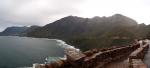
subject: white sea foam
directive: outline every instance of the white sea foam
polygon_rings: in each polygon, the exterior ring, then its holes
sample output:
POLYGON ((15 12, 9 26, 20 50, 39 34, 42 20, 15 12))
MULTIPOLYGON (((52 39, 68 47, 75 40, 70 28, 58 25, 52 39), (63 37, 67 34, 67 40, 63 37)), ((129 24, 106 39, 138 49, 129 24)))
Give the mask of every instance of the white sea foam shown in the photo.
POLYGON ((76 48, 73 46, 66 44, 67 43, 61 40, 57 40, 59 39, 55 40, 60 44, 57 44, 63 48, 68 49, 66 48, 72 49, 76 49, 74 50, 80 51, 80 49, 76 48))
MULTIPOLYGON (((63 40, 55 39, 42 38, 39 39, 48 40, 56 40, 57 43, 58 41, 58 45, 63 48, 65 49, 69 48, 74 49, 78 51, 80 51, 80 49, 76 48, 73 46, 69 45, 65 42, 63 40)), ((33 39, 34 39, 34 38, 33 37, 33 39)))
MULTIPOLYGON (((69 45, 65 42, 63 40, 55 39, 41 38, 37 38, 29 37, 32 39, 38 39, 49 40, 59 42, 56 44, 62 48, 67 49, 67 48, 72 49, 76 49, 74 50, 80 51, 80 49, 78 49, 73 46, 69 45)), ((52 59, 52 61, 56 60, 61 59, 62 60, 66 60, 66 55, 63 56, 65 57, 52 57, 50 58, 48 57, 44 60, 48 61, 44 63, 52 62, 51 61, 52 59), (58 58, 59 59, 57 59, 57 58, 58 58)), ((35 66, 31 67, 17 67, 20 68, 33 68, 35 66)))
MULTIPOLYGON (((80 51, 80 49, 78 49, 73 46, 69 45, 65 42, 63 40, 55 39, 42 38, 39 39, 47 40, 56 41, 58 46, 60 46, 60 47, 65 49, 69 48, 70 49, 74 49, 78 51, 80 51)), ((65 60, 67 59, 65 54, 64 57, 48 57, 44 60, 48 61, 44 63, 49 63, 53 61, 60 60, 58 59, 65 60)))

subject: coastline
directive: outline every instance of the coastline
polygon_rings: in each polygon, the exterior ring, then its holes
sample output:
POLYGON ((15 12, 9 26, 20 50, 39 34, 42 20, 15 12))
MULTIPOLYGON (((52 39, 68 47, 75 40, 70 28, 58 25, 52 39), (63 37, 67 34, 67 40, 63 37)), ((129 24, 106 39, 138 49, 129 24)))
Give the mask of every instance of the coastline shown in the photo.
MULTIPOLYGON (((72 48, 76 49, 72 46, 65 43, 67 42, 62 41, 64 40, 56 39, 42 38, 31 37, 21 36, 0 36, 0 37, 4 37, 5 39, 5 37, 9 38, 14 37, 13 39, 20 38, 24 39, 28 38, 32 40, 33 39, 34 40, 35 39, 40 40, 51 41, 56 42, 56 46, 62 49, 68 48, 72 48)), ((58 59, 57 58, 61 59, 65 59, 65 56, 63 55, 59 57, 58 55, 58 57, 51 57, 50 55, 46 57, 44 57, 46 58, 42 60, 44 60, 43 64, 44 63, 48 61, 52 61, 51 60, 47 60, 45 59, 50 59, 50 57, 55 59, 54 60, 56 59, 54 58, 58 59)), ((20 67, 20 66, 17 68, 31 68, 25 65, 23 66, 20 67)), ((34 64, 33 62, 31 65, 34 64)), ((49 44, 48 43, 48 45, 49 45, 49 44)), ((54 52, 55 52, 55 51, 54 50, 54 52)), ((57 54, 57 53, 56 52, 56 54, 57 54)), ((35 63, 36 63, 36 62, 35 61, 35 63)))

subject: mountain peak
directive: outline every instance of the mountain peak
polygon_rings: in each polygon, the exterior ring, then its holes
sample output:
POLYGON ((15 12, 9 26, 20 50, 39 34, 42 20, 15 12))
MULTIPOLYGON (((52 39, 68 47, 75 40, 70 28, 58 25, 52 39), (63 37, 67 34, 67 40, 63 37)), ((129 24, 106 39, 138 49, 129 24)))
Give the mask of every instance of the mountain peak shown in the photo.
POLYGON ((63 18, 80 18, 78 16, 74 16, 70 15, 65 17, 63 18))
POLYGON ((112 16, 123 16, 125 15, 119 14, 115 14, 112 16))
POLYGON ((111 15, 113 16, 109 17, 111 21, 111 22, 118 23, 121 25, 128 26, 137 26, 137 22, 131 18, 123 15, 121 14, 114 14, 116 15, 111 15))

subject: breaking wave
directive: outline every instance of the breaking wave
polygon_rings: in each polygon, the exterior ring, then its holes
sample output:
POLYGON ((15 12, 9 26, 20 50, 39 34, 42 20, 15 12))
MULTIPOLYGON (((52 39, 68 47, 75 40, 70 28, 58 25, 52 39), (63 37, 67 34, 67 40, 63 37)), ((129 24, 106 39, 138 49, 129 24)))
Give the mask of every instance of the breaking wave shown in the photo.
MULTIPOLYGON (((42 38, 39 39, 48 40, 54 40, 59 43, 58 44, 58 45, 63 48, 66 49, 68 48, 78 50, 76 51, 80 51, 80 49, 76 48, 73 46, 69 45, 65 42, 63 40, 55 39, 42 38)), ((36 38, 31 38, 34 39, 36 38)), ((37 37, 36 39, 38 39, 37 37)))
POLYGON ((66 49, 69 48, 70 49, 74 49, 78 51, 80 51, 80 49, 76 48, 73 46, 69 45, 65 42, 61 40, 56 39, 56 41, 57 41, 59 46, 66 49))
MULTIPOLYGON (((58 41, 57 45, 64 49, 75 49, 76 51, 80 51, 80 49, 78 49, 73 46, 69 45, 65 42, 63 40, 53 39, 48 39, 51 40, 55 40, 57 43, 58 41)), ((61 59, 62 60, 66 60, 66 55, 63 56, 65 57, 50 57, 50 56, 45 59, 47 62, 45 63, 49 63, 54 62, 61 59)))

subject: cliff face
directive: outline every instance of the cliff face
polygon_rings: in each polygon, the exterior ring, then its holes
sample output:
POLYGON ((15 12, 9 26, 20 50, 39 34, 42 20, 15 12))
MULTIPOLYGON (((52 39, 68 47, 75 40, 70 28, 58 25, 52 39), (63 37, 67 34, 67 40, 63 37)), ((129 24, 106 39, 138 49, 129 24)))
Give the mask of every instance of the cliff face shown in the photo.
POLYGON ((138 27, 138 26, 137 22, 130 18, 122 15, 120 14, 115 14, 115 15, 108 17, 98 17, 88 18, 84 18, 73 16, 71 16, 65 17, 52 23, 46 25, 40 28, 39 28, 27 33, 27 36, 32 37, 39 37, 54 38, 58 38, 66 41, 66 42, 82 49, 85 50, 90 48, 103 47, 109 46, 113 44, 113 45, 118 45, 125 44, 121 42, 129 42, 130 39, 137 37, 134 35, 138 27), (122 41, 115 40, 115 44, 114 43, 114 37, 120 37, 117 39, 121 39, 122 41), (116 44, 116 41, 119 42, 119 44, 116 44), (128 41, 126 41, 127 39, 128 41), (106 43, 107 41, 107 45, 106 43))

